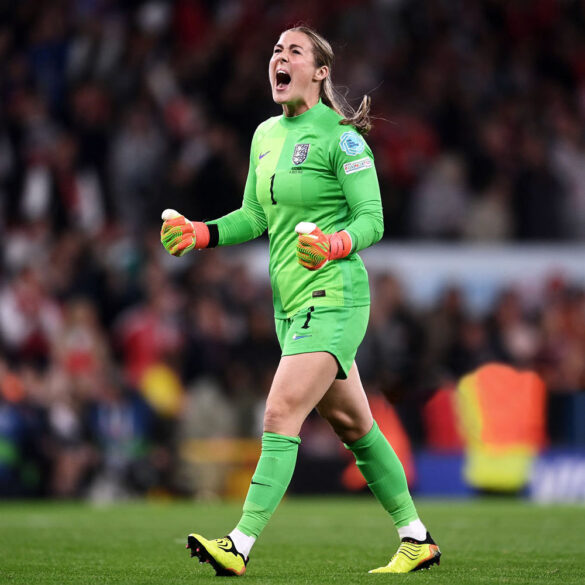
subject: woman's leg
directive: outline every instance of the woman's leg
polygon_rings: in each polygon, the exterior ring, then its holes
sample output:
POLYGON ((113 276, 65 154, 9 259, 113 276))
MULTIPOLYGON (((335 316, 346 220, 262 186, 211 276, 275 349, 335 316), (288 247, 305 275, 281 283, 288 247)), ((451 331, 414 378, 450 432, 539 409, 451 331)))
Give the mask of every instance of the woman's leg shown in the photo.
POLYGON ((262 451, 244 504, 242 517, 236 529, 249 536, 257 537, 265 526, 286 491, 294 470, 300 440, 298 436, 301 427, 307 416, 331 386, 337 372, 337 362, 331 354, 324 352, 317 352, 282 357, 267 400, 264 418, 264 433, 262 439, 262 451))
POLYGON ((337 360, 328 352, 319 352, 282 356, 267 400, 265 412, 261 454, 244 503, 242 516, 237 526, 226 538, 209 540, 195 533, 189 535, 188 543, 192 556, 197 556, 201 562, 210 562, 218 575, 241 575, 245 572, 248 555, 256 539, 265 526, 284 495, 293 473, 300 441, 298 434, 305 419, 331 386, 338 371, 337 360))
POLYGON ((346 445, 353 443, 364 436, 372 429, 373 419, 368 400, 360 379, 357 367, 354 361, 346 380, 336 379, 316 407, 319 414, 329 422, 335 432, 346 445))
POLYGON ((371 571, 378 573, 405 573, 438 564, 441 554, 439 548, 434 542, 419 518, 410 494, 401 462, 373 419, 357 368, 354 362, 346 380, 336 380, 317 406, 318 411, 331 425, 340 438, 354 454, 358 466, 373 493, 391 516, 398 530, 401 541, 398 551, 387 565, 371 571))
POLYGON ((371 490, 393 519, 401 537, 408 536, 424 541, 426 534, 426 530, 420 521, 410 494, 402 465, 391 446, 374 421, 370 409, 355 362, 345 380, 336 380, 317 406, 318 411, 331 425, 336 433, 356 457, 356 462, 371 490))

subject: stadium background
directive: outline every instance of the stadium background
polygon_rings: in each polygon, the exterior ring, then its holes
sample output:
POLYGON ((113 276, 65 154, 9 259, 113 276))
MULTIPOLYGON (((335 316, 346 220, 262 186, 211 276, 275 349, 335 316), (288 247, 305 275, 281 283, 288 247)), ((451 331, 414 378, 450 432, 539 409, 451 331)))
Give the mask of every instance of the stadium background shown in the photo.
MULTIPOLYGON (((205 1, 26 0, 0 3, 0 224, 2 243, 0 294, 0 496, 85 497, 108 500, 134 495, 241 495, 257 453, 263 403, 278 357, 263 243, 192 254, 180 260, 168 257, 159 243, 160 211, 173 206, 193 218, 210 220, 239 206, 247 168, 249 143, 256 124, 279 110, 271 101, 266 72, 271 48, 281 30, 302 20, 314 26, 331 41, 338 57, 333 79, 355 105, 363 93, 372 94, 375 125, 370 137, 381 183, 386 225, 384 242, 363 254, 371 273, 373 299, 371 323, 358 360, 367 390, 381 415, 399 439, 415 493, 470 493, 461 471, 466 452, 453 389, 463 376, 492 361, 537 372, 544 385, 545 416, 532 423, 545 425, 534 443, 549 499, 585 499, 585 152, 585 3, 571 0, 398 0, 276 3, 263 1, 205 1), (555 483, 555 465, 564 466, 564 485, 555 483)), ((335 436, 315 417, 306 422, 293 492, 361 489, 335 436)), ((512 383, 501 410, 508 411, 518 393, 512 383)), ((532 476, 521 487, 530 491, 532 476)))

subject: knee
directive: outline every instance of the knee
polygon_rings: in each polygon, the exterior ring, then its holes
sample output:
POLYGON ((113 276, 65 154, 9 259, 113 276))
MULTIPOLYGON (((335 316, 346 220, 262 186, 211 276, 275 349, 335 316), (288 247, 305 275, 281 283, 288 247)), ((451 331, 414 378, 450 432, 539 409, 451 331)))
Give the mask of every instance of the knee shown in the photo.
POLYGON ((328 411, 320 413, 329 423, 339 438, 346 444, 350 444, 356 441, 368 433, 371 427, 371 421, 363 421, 356 417, 353 417, 342 410, 332 409, 328 411))
POLYGON ((298 409, 293 402, 281 399, 282 400, 271 400, 267 402, 264 417, 264 431, 272 432, 292 436, 298 435, 303 417, 298 413, 298 409))
POLYGON ((275 429, 280 427, 282 422, 286 419, 285 413, 285 409, 281 405, 275 404, 267 404, 265 409, 264 416, 264 430, 270 430, 275 429))

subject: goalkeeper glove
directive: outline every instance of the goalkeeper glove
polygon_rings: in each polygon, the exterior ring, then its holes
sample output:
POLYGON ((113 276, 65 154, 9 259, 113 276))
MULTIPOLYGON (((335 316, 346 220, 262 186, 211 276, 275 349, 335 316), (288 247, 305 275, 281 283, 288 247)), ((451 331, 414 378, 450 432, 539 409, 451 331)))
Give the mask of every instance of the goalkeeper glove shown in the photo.
POLYGON ((346 257, 351 252, 352 246, 352 242, 351 237, 347 231, 342 231, 331 234, 324 234, 314 223, 308 222, 301 222, 295 227, 295 231, 299 234, 297 245, 297 256, 299 264, 310 270, 317 270, 324 266, 327 261, 346 257))
POLYGON ((209 229, 205 223, 201 222, 192 222, 187 219, 176 211, 172 209, 166 209, 162 214, 163 224, 161 230, 161 242, 167 251, 174 256, 182 256, 193 249, 200 249, 205 248, 209 245, 210 237, 209 229))

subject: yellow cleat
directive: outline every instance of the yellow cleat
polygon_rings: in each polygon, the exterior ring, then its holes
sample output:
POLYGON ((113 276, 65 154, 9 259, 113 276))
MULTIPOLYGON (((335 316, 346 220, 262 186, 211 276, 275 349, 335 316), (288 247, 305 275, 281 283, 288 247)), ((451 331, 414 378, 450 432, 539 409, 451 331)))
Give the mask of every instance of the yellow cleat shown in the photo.
POLYGON ((397 551, 393 556, 388 565, 374 569, 369 571, 369 573, 406 573, 428 568, 435 564, 440 565, 441 551, 428 532, 424 541, 420 541, 410 538, 403 538, 397 551))
POLYGON ((197 557, 201 563, 210 563, 216 571, 216 576, 240 576, 245 573, 248 560, 242 554, 237 551, 233 542, 229 536, 218 539, 208 540, 197 534, 189 534, 188 539, 187 547, 191 552, 191 557, 197 557))

